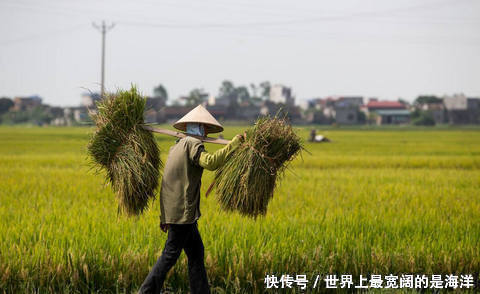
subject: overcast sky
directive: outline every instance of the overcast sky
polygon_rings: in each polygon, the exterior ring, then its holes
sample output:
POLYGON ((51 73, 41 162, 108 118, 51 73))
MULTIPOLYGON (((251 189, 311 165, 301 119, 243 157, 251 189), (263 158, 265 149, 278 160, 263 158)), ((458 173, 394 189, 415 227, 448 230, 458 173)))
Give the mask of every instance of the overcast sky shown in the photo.
POLYGON ((92 27, 92 22, 107 21, 116 25, 107 35, 106 89, 126 88, 134 82, 144 94, 150 95, 154 86, 162 83, 167 89, 171 100, 188 93, 192 88, 202 88, 215 95, 223 79, 230 79, 237 85, 248 85, 266 80, 291 86, 298 100, 334 95, 360 95, 394 100, 400 97, 410 101, 420 94, 444 95, 462 92, 469 96, 480 96, 480 0, 338 0, 334 1, 268 0, 143 0, 131 1, 87 0, 77 1, 55 0, 0 0, 0 96, 10 97, 37 94, 43 97, 45 103, 62 106, 79 104, 82 91, 99 91, 101 44, 101 34, 92 27))

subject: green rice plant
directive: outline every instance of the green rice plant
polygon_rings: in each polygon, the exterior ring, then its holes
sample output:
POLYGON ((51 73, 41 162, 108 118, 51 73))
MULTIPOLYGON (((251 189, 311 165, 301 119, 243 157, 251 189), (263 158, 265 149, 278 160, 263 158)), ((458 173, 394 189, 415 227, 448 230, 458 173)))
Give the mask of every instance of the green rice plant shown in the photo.
POLYGON ((277 116, 273 118, 265 117, 258 119, 254 127, 246 131, 246 139, 231 155, 224 166, 218 169, 215 176, 216 195, 223 209, 229 211, 237 211, 244 215, 256 218, 257 216, 266 214, 268 203, 272 199, 278 176, 282 174, 286 167, 288 162, 294 158, 302 149, 301 140, 295 133, 289 123, 283 118, 277 116))
POLYGON ((94 166, 106 170, 107 180, 115 191, 119 204, 119 210, 129 215, 139 215, 147 208, 150 199, 155 198, 155 194, 158 187, 159 169, 162 165, 159 150, 152 133, 143 129, 144 121, 143 116, 146 100, 137 91, 136 87, 132 86, 128 91, 119 90, 117 93, 109 95, 97 103, 98 113, 90 112, 91 116, 96 125, 96 129, 88 145, 88 153, 92 157, 94 166))
MULTIPOLYGON (((316 274, 350 274, 354 276, 376 274, 473 274, 477 282, 480 277, 480 172, 480 127, 423 128, 347 129, 316 126, 321 134, 333 140, 329 143, 303 143, 308 151, 288 165, 295 173, 285 172, 281 185, 277 186, 265 217, 254 219, 221 210, 215 197, 201 198, 202 215, 198 223, 204 244, 206 269, 212 293, 327 293, 323 282, 317 289, 312 289, 316 274), (308 290, 266 289, 264 279, 267 274, 306 274, 309 281, 308 290)), ((159 208, 153 205, 138 218, 116 218, 116 200, 108 189, 101 189, 103 178, 87 171, 85 147, 94 128, 76 127, 34 127, 0 126, 0 293, 135 293, 160 255, 167 236, 158 227, 159 208)), ((189 292, 187 257, 183 253, 166 280, 166 287, 173 293, 189 292)), ((244 131, 244 125, 232 125, 225 128, 224 137, 231 137, 244 131)), ((156 141, 161 150, 168 150, 176 141, 156 136, 156 141)), ((295 131, 301 138, 308 138, 311 127, 298 126, 295 131)), ((205 171, 201 182, 212 182, 215 173, 205 171)), ((222 146, 211 144, 208 149, 213 152, 222 146)), ((203 196, 209 185, 201 185, 203 196)))

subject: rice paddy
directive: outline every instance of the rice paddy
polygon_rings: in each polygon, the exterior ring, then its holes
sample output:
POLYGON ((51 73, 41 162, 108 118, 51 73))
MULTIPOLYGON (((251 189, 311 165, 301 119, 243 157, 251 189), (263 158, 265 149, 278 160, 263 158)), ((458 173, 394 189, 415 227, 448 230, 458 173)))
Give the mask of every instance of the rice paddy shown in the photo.
MULTIPOLYGON (((354 275, 374 273, 380 274, 419 273, 431 274, 473 273, 477 280, 480 266, 480 130, 475 128, 465 129, 435 129, 393 129, 359 130, 329 129, 321 132, 333 141, 322 144, 305 143, 306 152, 291 163, 269 204, 266 216, 253 219, 221 210, 215 197, 204 195, 214 176, 213 172, 204 171, 199 227, 205 247, 205 262, 213 293, 263 293, 265 289, 264 279, 266 274, 307 274, 346 273, 354 275)), ((166 235, 159 229, 159 208, 158 197, 141 216, 131 218, 117 214, 117 201, 110 187, 105 187, 104 175, 97 175, 90 170, 86 147, 93 128, 46 128, 0 127, 0 293, 134 293, 162 251, 166 235)), ((185 293, 188 288, 186 258, 183 254, 167 279, 167 285, 172 292, 185 293)), ((163 162, 175 139, 155 134, 163 162)), ((230 138, 247 128, 226 126, 225 137, 230 138)), ((306 140, 309 128, 299 130, 299 135, 306 140)), ((213 151, 222 146, 205 144, 208 151, 213 151)))

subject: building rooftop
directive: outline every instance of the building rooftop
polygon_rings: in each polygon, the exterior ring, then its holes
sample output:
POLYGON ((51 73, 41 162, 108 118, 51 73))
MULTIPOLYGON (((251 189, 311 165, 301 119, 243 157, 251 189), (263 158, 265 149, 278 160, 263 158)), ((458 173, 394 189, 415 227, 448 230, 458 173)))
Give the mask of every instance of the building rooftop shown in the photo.
POLYGON ((405 105, 397 101, 369 101, 366 106, 369 108, 384 108, 401 109, 405 109, 405 105))

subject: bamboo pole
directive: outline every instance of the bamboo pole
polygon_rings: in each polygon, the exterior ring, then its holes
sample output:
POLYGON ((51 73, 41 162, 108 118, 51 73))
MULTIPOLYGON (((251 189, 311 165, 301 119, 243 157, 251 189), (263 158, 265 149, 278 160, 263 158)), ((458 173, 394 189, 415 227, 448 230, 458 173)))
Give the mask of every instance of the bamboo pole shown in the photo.
POLYGON ((173 136, 179 138, 183 138, 189 136, 196 138, 204 142, 216 144, 228 145, 227 144, 231 141, 223 139, 207 137, 188 134, 186 133, 169 130, 151 127, 152 126, 143 126, 144 129, 157 133, 173 136))

